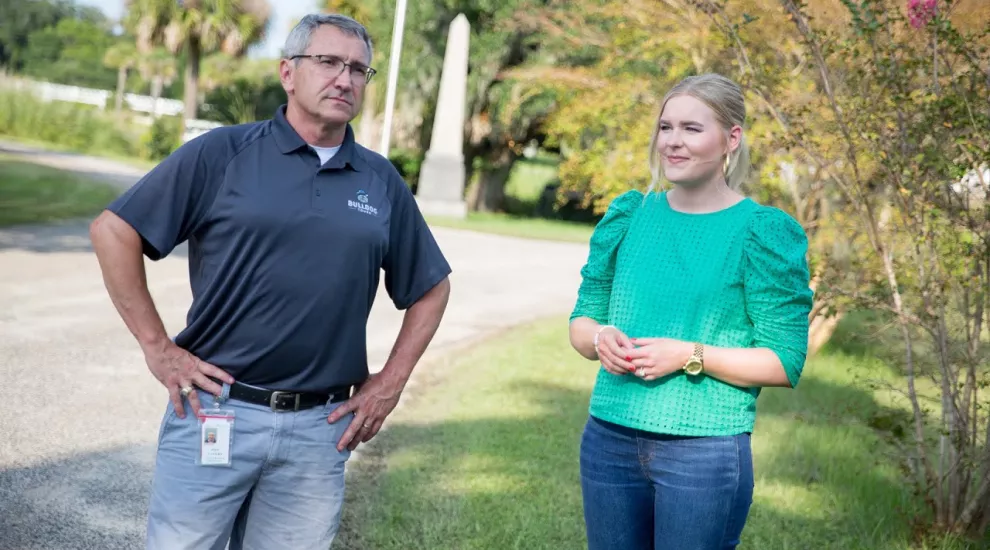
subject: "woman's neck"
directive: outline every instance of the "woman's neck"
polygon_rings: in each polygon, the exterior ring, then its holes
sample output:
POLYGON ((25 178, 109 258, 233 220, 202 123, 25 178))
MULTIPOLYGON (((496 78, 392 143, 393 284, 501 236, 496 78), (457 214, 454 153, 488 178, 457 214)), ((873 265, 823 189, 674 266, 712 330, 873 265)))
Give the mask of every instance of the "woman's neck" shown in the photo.
POLYGON ((687 213, 706 213, 715 212, 729 207, 737 203, 742 199, 742 195, 728 187, 724 179, 718 178, 702 185, 694 186, 681 186, 677 185, 667 193, 669 203, 673 209, 687 213))

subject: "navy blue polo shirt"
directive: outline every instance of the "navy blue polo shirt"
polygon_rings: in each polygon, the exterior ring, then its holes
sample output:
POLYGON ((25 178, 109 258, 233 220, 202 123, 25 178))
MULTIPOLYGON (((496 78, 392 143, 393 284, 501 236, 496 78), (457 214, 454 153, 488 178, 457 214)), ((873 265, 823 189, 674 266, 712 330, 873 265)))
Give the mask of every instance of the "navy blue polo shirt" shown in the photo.
POLYGON ((175 338, 176 344, 247 384, 289 391, 322 391, 331 387, 363 381, 367 376, 366 325, 383 270, 386 291, 399 310, 411 306, 451 272, 408 187, 388 160, 356 143, 350 126, 340 149, 325 165, 286 121, 284 104, 272 120, 215 129, 184 144, 108 207, 141 234, 145 255, 154 261, 165 257, 179 244, 188 240, 190 281, 193 299, 185 328, 175 338))

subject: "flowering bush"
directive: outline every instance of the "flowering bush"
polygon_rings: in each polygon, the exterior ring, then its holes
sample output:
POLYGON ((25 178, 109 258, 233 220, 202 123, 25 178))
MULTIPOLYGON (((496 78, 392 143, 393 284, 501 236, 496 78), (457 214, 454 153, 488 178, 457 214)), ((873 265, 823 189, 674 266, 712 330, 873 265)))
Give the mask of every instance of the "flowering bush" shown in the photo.
POLYGON ((910 25, 916 29, 921 28, 935 17, 938 0, 909 0, 907 4, 909 21, 910 25))

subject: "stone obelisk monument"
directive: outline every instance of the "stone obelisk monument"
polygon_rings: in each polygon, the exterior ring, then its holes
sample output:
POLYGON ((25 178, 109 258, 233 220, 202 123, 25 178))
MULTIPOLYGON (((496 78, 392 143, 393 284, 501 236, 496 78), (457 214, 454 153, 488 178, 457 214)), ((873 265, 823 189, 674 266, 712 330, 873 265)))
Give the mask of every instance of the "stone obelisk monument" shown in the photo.
POLYGON ((422 165, 418 184, 417 201, 424 214, 464 218, 467 209, 463 197, 465 182, 465 171, 463 148, 470 25, 464 14, 459 14, 450 25, 446 46, 437 105, 430 141, 430 146, 422 165))

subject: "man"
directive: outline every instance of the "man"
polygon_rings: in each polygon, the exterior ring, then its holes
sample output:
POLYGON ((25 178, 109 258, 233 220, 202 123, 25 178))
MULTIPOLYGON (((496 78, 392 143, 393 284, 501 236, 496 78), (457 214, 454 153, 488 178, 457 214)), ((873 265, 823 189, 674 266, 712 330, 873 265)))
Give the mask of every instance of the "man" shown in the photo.
POLYGON ((251 548, 327 549, 337 533, 344 491, 344 464, 354 447, 375 437, 440 323, 449 295, 449 267, 406 186, 388 160, 355 143, 350 122, 360 110, 365 88, 373 75, 370 39, 363 25, 338 15, 309 15, 296 26, 287 39, 279 74, 288 99, 270 121, 217 129, 186 143, 112 204, 92 223, 91 236, 111 300, 142 348, 151 373, 168 389, 170 400, 161 427, 148 520, 148 548, 194 549, 251 548), (193 300, 184 330, 170 341, 147 288, 142 254, 156 261, 187 240, 189 244, 189 268, 193 300), (380 373, 368 377, 365 330, 382 269, 387 293, 405 317, 391 355, 380 373), (205 430, 214 430, 221 445, 202 446, 205 430))

